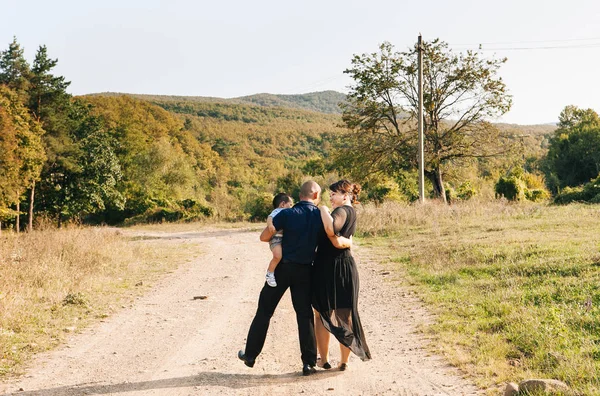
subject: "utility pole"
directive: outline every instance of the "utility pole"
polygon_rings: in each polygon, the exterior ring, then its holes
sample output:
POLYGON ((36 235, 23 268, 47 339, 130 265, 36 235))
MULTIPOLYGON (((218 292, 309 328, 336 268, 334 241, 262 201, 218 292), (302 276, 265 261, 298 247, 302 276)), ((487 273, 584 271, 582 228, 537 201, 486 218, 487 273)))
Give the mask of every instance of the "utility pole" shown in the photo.
POLYGON ((418 126, 418 156, 419 190, 419 203, 425 203, 424 188, 424 149, 423 126, 423 54, 422 37, 419 33, 417 46, 418 52, 418 126))

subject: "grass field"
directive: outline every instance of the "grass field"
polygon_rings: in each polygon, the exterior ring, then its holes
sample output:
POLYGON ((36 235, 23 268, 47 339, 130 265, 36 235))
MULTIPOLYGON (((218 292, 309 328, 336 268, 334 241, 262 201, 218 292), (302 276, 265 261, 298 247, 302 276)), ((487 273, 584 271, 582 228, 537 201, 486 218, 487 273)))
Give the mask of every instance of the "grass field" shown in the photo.
MULTIPOLYGON (((395 280, 417 292, 430 310, 436 314, 436 321, 423 329, 434 341, 431 345, 464 371, 480 386, 495 392, 507 382, 530 378, 552 378, 564 381, 578 394, 600 395, 600 205, 549 206, 540 204, 514 204, 498 201, 489 203, 470 202, 449 206, 429 203, 424 206, 391 204, 363 207, 359 215, 360 244, 377 252, 395 280)), ((154 280, 198 252, 167 244, 149 245, 142 240, 133 242, 119 230, 98 228, 74 228, 61 230, 50 230, 18 235, 6 232, 0 240, 0 377, 21 372, 31 354, 49 349, 60 343, 68 332, 77 331, 93 321, 101 319, 128 304, 151 285, 154 280)), ((185 232, 199 229, 197 224, 136 226, 143 231, 185 232)), ((264 225, 247 223, 240 225, 258 232, 264 225)), ((220 227, 241 226, 227 224, 220 227)))
POLYGON ((117 230, 100 228, 71 228, 67 229, 39 231, 27 234, 4 233, 0 239, 0 377, 21 373, 29 358, 35 353, 50 349, 61 343, 68 333, 78 331, 93 321, 102 319, 129 303, 149 287, 160 276, 199 252, 192 253, 181 243, 174 245, 154 243, 150 245, 142 241, 134 242, 117 230))
POLYGON ((426 304, 436 315, 437 321, 423 329, 435 339, 432 345, 469 374, 483 388, 497 389, 510 380, 516 382, 528 378, 551 378, 565 381, 577 394, 600 395, 600 205, 549 206, 541 204, 510 204, 499 201, 494 203, 469 203, 447 206, 431 203, 424 206, 390 205, 364 208, 359 218, 362 244, 376 249, 397 279, 418 291, 426 304))

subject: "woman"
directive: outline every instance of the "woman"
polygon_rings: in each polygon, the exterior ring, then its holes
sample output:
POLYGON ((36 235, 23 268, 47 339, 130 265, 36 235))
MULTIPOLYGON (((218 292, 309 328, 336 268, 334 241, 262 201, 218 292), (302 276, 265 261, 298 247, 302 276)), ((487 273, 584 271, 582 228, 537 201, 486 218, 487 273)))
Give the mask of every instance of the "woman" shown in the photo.
POLYGON ((358 271, 350 249, 352 236, 356 227, 356 213, 352 205, 356 200, 361 187, 346 180, 340 180, 330 186, 330 201, 334 210, 331 214, 326 206, 320 207, 322 217, 327 237, 320 241, 314 263, 312 280, 313 306, 316 312, 315 329, 318 351, 320 355, 320 366, 327 369, 331 368, 329 361, 329 345, 330 333, 334 335, 340 343, 341 358, 339 369, 343 371, 348 367, 350 350, 364 361, 371 358, 370 352, 366 343, 357 308, 359 285, 358 271))

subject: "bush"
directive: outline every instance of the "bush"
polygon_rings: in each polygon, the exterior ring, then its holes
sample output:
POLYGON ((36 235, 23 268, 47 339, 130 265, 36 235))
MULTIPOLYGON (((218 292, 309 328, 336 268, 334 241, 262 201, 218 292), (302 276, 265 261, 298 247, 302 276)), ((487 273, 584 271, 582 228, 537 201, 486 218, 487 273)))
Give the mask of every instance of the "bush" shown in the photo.
POLYGON ((525 198, 530 201, 537 202, 547 200, 550 196, 549 192, 547 190, 543 189, 527 189, 525 192, 525 198))
POLYGON ((546 188, 543 176, 536 174, 526 172, 519 168, 515 168, 507 175, 500 178, 495 186, 496 197, 504 197, 511 201, 520 201, 527 200, 537 202, 550 198, 550 193, 546 188))
POLYGON ((502 176, 498 181, 495 186, 495 192, 497 197, 504 197, 511 201, 522 201, 525 197, 525 192, 526 186, 524 182, 519 178, 515 176, 502 176))
POLYGON ((268 193, 265 193, 258 195, 252 199, 250 199, 246 205, 245 211, 250 215, 250 219, 254 221, 265 221, 267 217, 271 212, 273 208, 272 207, 273 195, 268 193))
POLYGON ((445 189, 446 201, 451 203, 459 199, 456 192, 453 187, 448 184, 445 183, 445 189))
POLYGON ((471 185, 470 181, 465 181, 465 182, 461 184, 458 188, 456 192, 457 193, 457 197, 462 200, 468 200, 475 196, 477 193, 477 191, 474 186, 471 185))
POLYGON ((554 199, 554 204, 566 204, 572 202, 576 202, 583 201, 583 187, 565 187, 554 199))
POLYGON ((206 217, 210 217, 214 215, 214 209, 210 207, 205 205, 194 199, 186 199, 182 201, 178 201, 178 204, 182 206, 187 212, 186 217, 194 217, 194 215, 202 215, 206 217))
POLYGON ((571 202, 579 202, 600 203, 600 175, 599 177, 582 186, 576 187, 566 187, 554 198, 554 203, 559 204, 567 204, 571 202))

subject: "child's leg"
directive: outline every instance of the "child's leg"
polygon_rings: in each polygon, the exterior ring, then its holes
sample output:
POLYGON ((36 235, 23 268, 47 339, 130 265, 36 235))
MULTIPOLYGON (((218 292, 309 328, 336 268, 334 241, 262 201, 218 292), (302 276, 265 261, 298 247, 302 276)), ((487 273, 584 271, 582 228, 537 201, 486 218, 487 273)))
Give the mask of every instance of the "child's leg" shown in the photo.
POLYGON ((278 244, 272 247, 272 256, 273 256, 269 264, 267 271, 270 272, 274 272, 276 268, 282 257, 282 248, 281 244, 278 244))

